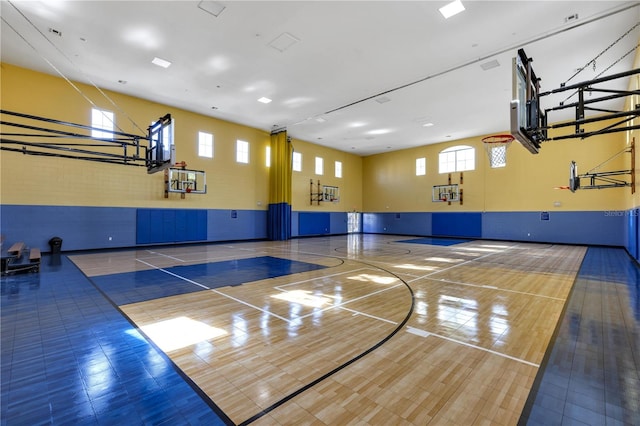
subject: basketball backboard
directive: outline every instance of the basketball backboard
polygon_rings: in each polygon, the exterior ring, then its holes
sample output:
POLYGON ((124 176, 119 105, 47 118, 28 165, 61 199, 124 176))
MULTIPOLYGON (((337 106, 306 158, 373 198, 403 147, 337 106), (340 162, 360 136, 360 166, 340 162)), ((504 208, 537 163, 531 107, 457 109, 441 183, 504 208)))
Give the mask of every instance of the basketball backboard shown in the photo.
POLYGON ((578 175, 578 170, 577 165, 575 161, 571 161, 569 171, 569 189, 573 192, 580 188, 580 179, 578 175))
POLYGON ((146 161, 147 165, 147 171, 149 174, 164 170, 174 165, 175 161, 174 130, 174 121, 170 114, 166 114, 157 121, 151 124, 148 129, 149 148, 148 148, 146 161))
POLYGON ((181 168, 177 168, 169 167, 166 173, 166 192, 180 193, 185 194, 206 194, 207 190, 206 179, 206 172, 198 170, 192 170, 181 168))
POLYGON ((532 59, 528 58, 523 49, 519 49, 512 62, 512 99, 510 107, 510 122, 511 134, 528 150, 534 154, 539 152, 540 144, 546 137, 546 116, 541 110, 538 97, 540 80, 536 75, 531 65, 532 59))

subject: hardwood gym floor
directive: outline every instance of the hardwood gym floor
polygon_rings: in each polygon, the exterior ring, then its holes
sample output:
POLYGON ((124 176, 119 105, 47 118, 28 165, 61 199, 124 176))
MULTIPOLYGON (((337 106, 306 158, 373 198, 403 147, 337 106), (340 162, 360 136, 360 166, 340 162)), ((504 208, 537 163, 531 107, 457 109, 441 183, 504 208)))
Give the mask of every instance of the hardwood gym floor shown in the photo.
MULTIPOLYGON (((2 307, 2 424, 41 423, 44 417, 53 424, 83 419, 90 424, 110 424, 125 421, 160 424, 400 424, 512 424, 541 421, 545 404, 535 399, 536 394, 550 389, 537 372, 548 363, 553 337, 588 248, 579 246, 437 239, 371 235, 354 235, 272 242, 195 245, 63 255, 59 265, 45 265, 37 283, 25 281, 33 276, 3 278, 2 307), (76 366, 66 387, 53 379, 63 358, 76 366), (45 395, 31 394, 40 404, 23 400, 40 380, 49 384, 45 395), (24 354, 43 370, 29 370, 24 354), (61 334, 52 347, 47 336, 61 334), (68 355, 62 348, 64 341, 74 349, 68 355), (60 393, 73 398, 65 406, 60 393), (27 320, 29 309, 36 319, 27 320)), ((568 410, 547 412, 551 424, 572 420, 568 410)), ((622 425, 635 408, 626 406, 615 417, 622 425)), ((628 375, 640 390, 637 364, 628 375)), ((631 359, 636 353, 638 340, 631 340, 631 359)))

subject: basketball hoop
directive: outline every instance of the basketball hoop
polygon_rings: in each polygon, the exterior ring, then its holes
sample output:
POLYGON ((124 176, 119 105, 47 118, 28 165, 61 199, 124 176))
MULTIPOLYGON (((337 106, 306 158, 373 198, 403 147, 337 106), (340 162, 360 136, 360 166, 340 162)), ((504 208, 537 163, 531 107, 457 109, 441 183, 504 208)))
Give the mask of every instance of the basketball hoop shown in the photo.
POLYGON ((507 134, 499 135, 488 136, 482 139, 483 144, 490 161, 490 165, 492 168, 503 167, 506 165, 506 151, 514 139, 513 135, 507 134))

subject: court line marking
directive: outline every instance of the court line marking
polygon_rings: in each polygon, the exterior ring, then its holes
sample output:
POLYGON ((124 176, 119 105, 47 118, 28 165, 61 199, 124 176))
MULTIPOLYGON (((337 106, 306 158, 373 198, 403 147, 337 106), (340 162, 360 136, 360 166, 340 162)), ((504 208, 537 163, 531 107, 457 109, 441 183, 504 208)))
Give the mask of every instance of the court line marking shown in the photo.
MULTIPOLYGON (((336 305, 332 305, 325 308, 321 309, 321 312, 327 311, 332 309, 341 308, 350 303, 364 299, 383 292, 390 290, 403 285, 405 285, 401 283, 394 285, 390 287, 384 288, 380 290, 346 301, 336 305)), ((318 312, 314 312, 298 317, 299 319, 303 319, 312 316, 318 312)))
POLYGON ((210 289, 210 291, 240 303, 264 313, 275 317, 290 324, 298 320, 298 317, 294 320, 290 320, 271 312, 251 304, 243 301, 234 297, 221 292, 215 289, 210 289))
POLYGON ((519 362, 531 366, 538 368, 540 367, 539 364, 534 363, 526 360, 515 357, 502 353, 486 348, 475 345, 448 337, 413 327, 407 325, 407 332, 416 335, 423 337, 433 336, 459 344, 493 354, 505 358, 519 362))
POLYGON ((354 315, 360 315, 371 318, 377 320, 389 323, 395 325, 399 324, 398 323, 398 322, 379 317, 362 312, 350 309, 340 305, 337 305, 336 308, 348 311, 354 313, 354 315))
MULTIPOLYGON (((285 287, 304 283, 317 280, 323 278, 328 278, 340 275, 350 274, 356 272, 364 270, 376 270, 372 268, 359 268, 354 270, 339 272, 328 275, 323 275, 322 277, 310 278, 305 280, 297 281, 291 283, 283 284, 273 287, 275 289, 282 291, 289 291, 281 288, 285 287)), ((306 272, 312 272, 311 270, 306 272)), ((315 270, 318 271, 323 271, 321 270, 315 270)))
POLYGON ((514 293, 517 294, 525 295, 550 299, 563 302, 567 299, 563 298, 556 297, 533 293, 515 290, 493 286, 476 284, 456 281, 444 279, 432 278, 424 278, 427 280, 445 283, 450 284, 455 284, 474 287, 514 293))
POLYGON ((210 288, 204 285, 194 281, 187 278, 161 268, 142 260, 138 259, 135 260, 155 269, 177 278, 198 286, 205 289, 210 290, 210 288))
POLYGON ((136 259, 138 261, 165 273, 187 282, 198 286, 205 289, 213 292, 222 296, 230 299, 247 306, 255 309, 259 311, 275 317, 284 321, 290 324, 292 321, 271 312, 251 304, 243 301, 232 296, 228 295, 187 278, 158 267, 142 260, 136 259))
POLYGON ((148 253, 160 256, 169 258, 173 260, 175 260, 179 262, 184 262, 186 261, 172 256, 157 252, 155 252, 150 250, 146 250, 148 253))

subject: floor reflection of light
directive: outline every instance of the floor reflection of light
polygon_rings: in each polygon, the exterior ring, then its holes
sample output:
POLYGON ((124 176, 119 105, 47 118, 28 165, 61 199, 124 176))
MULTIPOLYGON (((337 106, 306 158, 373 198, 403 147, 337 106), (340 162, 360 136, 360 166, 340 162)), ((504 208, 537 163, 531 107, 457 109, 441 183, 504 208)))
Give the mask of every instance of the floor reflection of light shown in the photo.
POLYGON ((392 284, 396 282, 398 278, 387 276, 383 276, 368 274, 358 274, 360 275, 352 276, 348 277, 348 279, 353 280, 367 282, 374 282, 380 284, 392 284))
POLYGON ((309 307, 318 308, 330 303, 331 299, 323 295, 316 295, 307 290, 294 290, 290 291, 286 291, 282 293, 270 296, 276 299, 282 300, 298 304, 309 307))
POLYGON ((428 306, 426 302, 422 301, 418 301, 416 304, 416 313, 419 315, 427 315, 427 308, 428 306))
POLYGON ((233 315, 232 322, 232 345, 235 347, 243 346, 249 338, 247 322, 241 314, 237 313, 233 315))
POLYGON ((453 324, 458 332, 463 332, 469 337, 476 336, 478 332, 477 325, 477 309, 478 305, 477 301, 470 299, 466 299, 453 296, 443 295, 439 296, 438 312, 437 316, 441 325, 446 325, 453 324))
POLYGON ((483 247, 498 249, 507 249, 511 246, 503 245, 493 245, 483 244, 478 246, 483 247))
POLYGON ((111 389, 112 385, 116 383, 115 375, 110 363, 103 351, 102 346, 96 346, 92 351, 84 357, 81 366, 83 375, 85 379, 86 387, 87 392, 92 401, 94 409, 108 410, 109 398, 99 398, 111 389))
POLYGON ((494 336, 498 337, 504 334, 508 334, 509 328, 508 312, 506 306, 499 304, 493 304, 492 307, 492 313, 489 325, 490 331, 494 336))
POLYGON ((260 327, 262 331, 263 336, 265 336, 265 337, 270 335, 270 330, 269 321, 270 317, 269 312, 269 307, 268 305, 264 307, 263 308, 263 313, 260 320, 260 327))
POLYGON ((427 271, 433 271, 439 269, 438 267, 427 266, 423 266, 411 264, 403 264, 401 265, 395 265, 397 268, 414 270, 427 271))
POLYGON ((423 259, 426 261, 431 261, 447 263, 458 263, 463 261, 463 259, 452 258, 434 257, 423 259))
POLYGON ((490 253, 503 251, 502 250, 502 249, 487 247, 460 247, 457 249, 462 251, 477 252, 490 252, 490 253))
POLYGON ((215 338, 227 334, 223 329, 216 328, 190 318, 184 316, 158 322, 141 327, 141 330, 159 346, 163 351, 167 352, 193 345, 199 342, 215 338))

